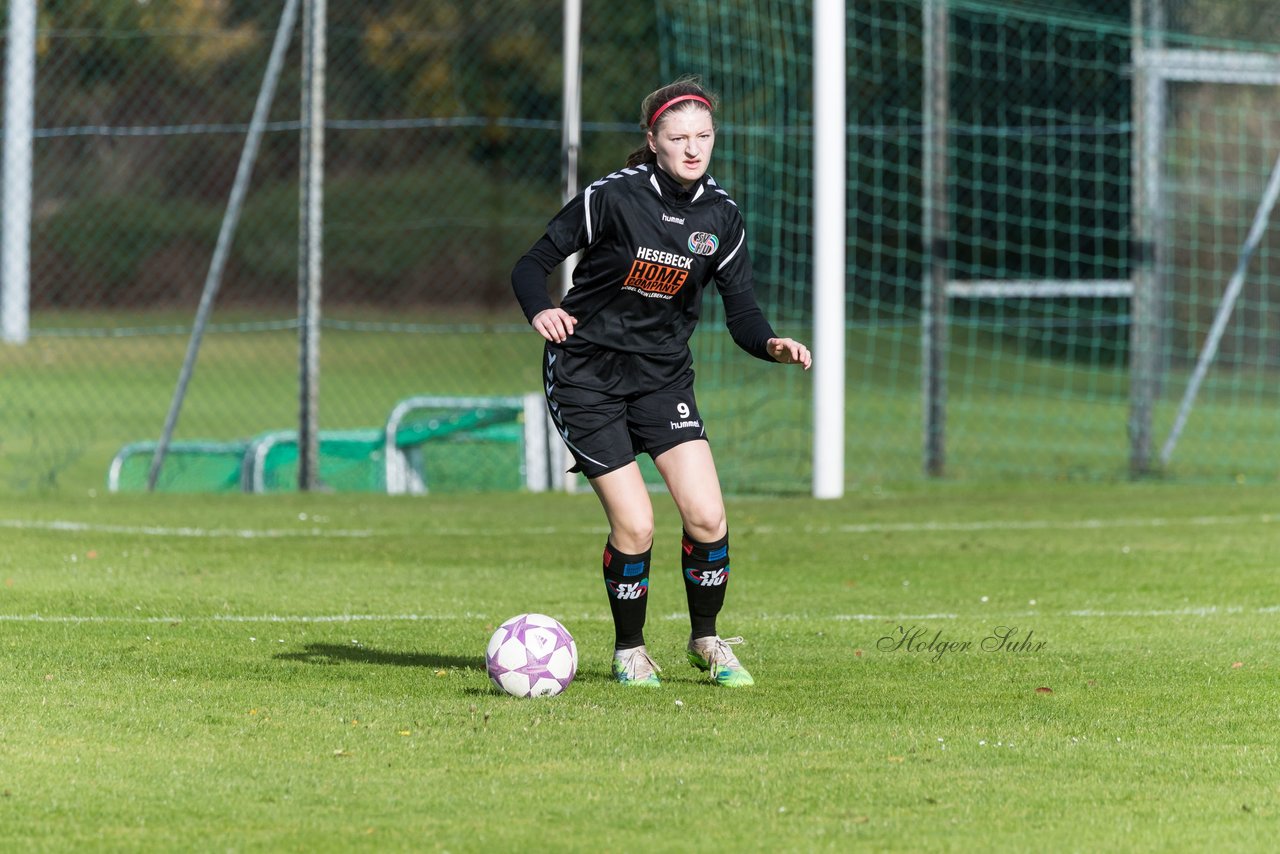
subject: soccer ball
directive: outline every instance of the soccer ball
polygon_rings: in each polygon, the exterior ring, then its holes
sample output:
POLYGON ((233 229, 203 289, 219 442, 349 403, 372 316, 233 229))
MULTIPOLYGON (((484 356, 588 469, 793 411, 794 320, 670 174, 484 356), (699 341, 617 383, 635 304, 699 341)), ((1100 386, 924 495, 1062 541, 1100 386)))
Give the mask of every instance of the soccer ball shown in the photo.
POLYGON ((507 693, 517 697, 551 696, 563 692, 575 677, 577 665, 577 651, 575 641, 563 625, 553 618, 541 614, 529 613, 510 618, 495 631, 488 644, 486 658, 488 674, 495 685, 507 693))

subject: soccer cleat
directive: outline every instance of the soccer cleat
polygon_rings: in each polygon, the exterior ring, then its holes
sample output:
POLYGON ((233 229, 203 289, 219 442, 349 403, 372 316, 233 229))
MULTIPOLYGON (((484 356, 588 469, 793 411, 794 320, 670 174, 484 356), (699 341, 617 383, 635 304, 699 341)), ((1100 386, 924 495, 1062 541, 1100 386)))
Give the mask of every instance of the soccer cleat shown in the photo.
POLYGON ((615 651, 612 664, 612 671, 616 681, 628 686, 660 687, 661 683, 657 674, 661 669, 648 654, 644 645, 637 647, 615 651))
POLYGON ((715 684, 727 687, 746 687, 754 685, 754 680, 748 671, 743 667, 730 647, 743 642, 743 638, 737 637, 724 639, 717 636, 709 636, 690 640, 688 647, 688 659, 692 666, 707 673, 715 684))

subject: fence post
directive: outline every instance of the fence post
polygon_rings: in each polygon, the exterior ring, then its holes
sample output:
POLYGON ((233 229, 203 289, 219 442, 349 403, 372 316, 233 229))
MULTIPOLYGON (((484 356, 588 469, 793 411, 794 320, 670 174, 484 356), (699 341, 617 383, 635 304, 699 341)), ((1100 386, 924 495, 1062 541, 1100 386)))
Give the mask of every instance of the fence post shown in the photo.
MULTIPOLYGON (((1161 173, 1165 111, 1165 81, 1149 65, 1147 58, 1146 0, 1132 0, 1133 115, 1132 212, 1134 240, 1131 259, 1133 287, 1129 349, 1129 468, 1131 477, 1140 477, 1150 472, 1152 464, 1154 406, 1158 390, 1159 326, 1161 291, 1160 251, 1161 173)), ((1160 0, 1156 0, 1153 15, 1160 16, 1160 0)))
POLYGON ((319 437, 318 433, 320 328, 321 309, 325 95, 326 0, 304 0, 305 10, 303 24, 300 182, 299 203, 299 283, 298 287, 299 361, 298 489, 307 492, 319 485, 319 437))
MULTIPOLYGON (((562 201, 568 204, 578 193, 582 130, 581 39, 582 13, 582 0, 564 0, 562 12, 563 26, 563 103, 562 122, 563 176, 562 201)), ((558 297, 563 298, 572 287, 573 274, 582 253, 576 252, 561 263, 561 279, 558 297)), ((561 468, 557 474, 560 489, 567 493, 578 492, 578 475, 561 468)), ((557 432, 555 441, 560 442, 557 432)))
POLYGON ((948 184, 949 142, 949 13, 947 0, 926 0, 924 7, 924 54, 925 68, 923 116, 924 129, 923 146, 923 235, 924 273, 922 287, 922 318, 924 441, 924 471, 927 476, 941 477, 945 470, 945 442, 947 383, 946 371, 948 308, 947 285, 949 277, 950 218, 948 184))

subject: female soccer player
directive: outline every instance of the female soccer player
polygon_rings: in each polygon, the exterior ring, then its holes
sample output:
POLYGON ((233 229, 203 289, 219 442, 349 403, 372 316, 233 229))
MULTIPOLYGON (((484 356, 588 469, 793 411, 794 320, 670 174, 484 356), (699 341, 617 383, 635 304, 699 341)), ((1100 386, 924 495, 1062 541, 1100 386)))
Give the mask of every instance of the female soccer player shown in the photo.
POLYGON ((739 347, 762 360, 811 367, 810 350, 794 339, 777 337, 756 304, 743 220, 733 199, 706 173, 715 142, 714 99, 694 78, 683 78, 646 96, 640 109, 645 141, 627 160, 626 167, 591 184, 552 219, 544 235, 514 266, 511 284, 532 327, 546 340, 542 374, 549 411, 576 463, 574 470, 585 474, 602 504, 610 529, 603 556, 603 571, 615 627, 614 676, 621 684, 658 687, 660 669, 647 652, 643 635, 654 529, 652 504, 635 457, 648 452, 670 491, 684 524, 681 559, 691 623, 688 660, 720 686, 751 686, 754 680, 728 645, 742 640, 719 638, 715 621, 724 601, 730 566, 726 512, 707 434, 694 397, 692 357, 688 342, 698 320, 703 288, 713 281, 725 305, 727 327, 739 347), (547 277, 564 259, 581 250, 571 289, 557 308, 547 295, 547 277))

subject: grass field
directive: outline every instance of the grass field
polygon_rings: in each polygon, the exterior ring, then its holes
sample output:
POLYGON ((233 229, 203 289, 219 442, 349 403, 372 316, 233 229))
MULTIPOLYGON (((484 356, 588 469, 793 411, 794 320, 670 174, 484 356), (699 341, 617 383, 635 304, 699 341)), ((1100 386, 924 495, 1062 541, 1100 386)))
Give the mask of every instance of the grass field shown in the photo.
POLYGON ((611 632, 597 562, 606 531, 591 495, 170 497, 33 495, 0 499, 0 850, 708 850, 1267 850, 1280 827, 1280 748, 1274 716, 1280 701, 1276 487, 1064 484, 1032 487, 951 485, 858 491, 840 502, 758 498, 731 500, 733 580, 721 631, 747 638, 739 652, 759 684, 738 693, 710 687, 680 660, 687 627, 675 558, 679 525, 661 495, 648 640, 667 681, 660 691, 622 690, 607 678, 611 632), (495 693, 483 671, 483 647, 497 622, 530 609, 556 615, 575 633, 582 656, 578 679, 562 697, 520 701, 495 693))
MULTIPOLYGON (((180 328, 190 320, 176 314, 85 314, 43 318, 61 324, 59 334, 36 337, 24 347, 0 347, 0 493, 21 494, 44 488, 82 494, 103 488, 111 458, 127 443, 159 438, 188 341, 180 328)), ((1128 375, 1115 367, 1024 356, 1000 341, 971 336, 957 342, 951 359, 947 411, 947 476, 956 479, 1125 480, 1129 474, 1128 375)), ((436 317, 440 328, 387 331, 388 316, 357 316, 324 332, 320 417, 321 429, 378 428, 396 402, 412 395, 508 395, 539 391, 540 338, 519 324, 436 317), (355 331, 361 322, 379 331, 355 331)), ((699 407, 708 421, 728 492, 804 493, 809 489, 812 421, 811 375, 759 363, 737 350, 712 322, 696 335, 699 407)), ((253 315, 220 314, 224 329, 206 337, 175 436, 179 439, 244 440, 268 431, 297 427, 297 331, 287 328, 257 329, 253 315)), ((922 406, 917 325, 850 329, 847 342, 846 445, 849 487, 916 480, 922 469, 922 406)), ((1213 370, 1164 478, 1180 481, 1276 483, 1280 472, 1272 454, 1280 399, 1273 370, 1213 370)), ((1156 449, 1168 434, 1186 381, 1185 371, 1169 373, 1153 424, 1156 449)))

